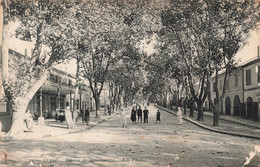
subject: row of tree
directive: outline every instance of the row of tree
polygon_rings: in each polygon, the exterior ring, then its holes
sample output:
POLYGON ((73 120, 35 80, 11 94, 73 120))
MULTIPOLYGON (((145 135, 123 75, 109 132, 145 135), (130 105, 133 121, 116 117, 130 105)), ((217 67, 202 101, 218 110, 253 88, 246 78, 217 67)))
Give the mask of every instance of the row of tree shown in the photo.
MULTIPOLYGON (((75 94, 78 93, 80 80, 79 75, 83 76, 88 80, 98 111, 100 102, 99 98, 105 82, 110 81, 113 86, 118 88, 119 94, 124 89, 136 92, 134 85, 126 85, 126 79, 132 79, 133 73, 137 69, 131 66, 128 59, 138 59, 138 54, 135 54, 135 46, 138 41, 144 37, 142 30, 142 18, 144 10, 140 9, 149 4, 144 2, 141 4, 133 2, 117 1, 74 1, 34 0, 24 0, 20 1, 6 1, 0 4, 4 6, 4 16, 2 54, 2 72, 3 86, 6 98, 12 103, 12 127, 8 134, 15 135, 22 132, 23 116, 30 100, 46 80, 52 66, 63 62, 69 59, 77 59, 76 86, 75 94), (25 41, 34 42, 35 47, 32 52, 32 56, 27 58, 21 57, 17 57, 18 61, 8 62, 8 41, 9 36, 7 26, 11 21, 18 22, 20 25, 15 34, 17 38, 25 41), (119 70, 126 75, 130 71, 131 75, 124 76, 120 75, 117 76, 112 73, 118 74, 119 70), (46 47, 51 51, 43 52, 46 47)), ((138 82, 134 82, 130 84, 138 85, 138 82)))
MULTIPOLYGON (((169 89, 177 95, 179 100, 184 94, 192 96, 198 105, 199 113, 199 119, 203 119, 202 105, 209 93, 209 81, 214 72, 216 76, 220 70, 225 70, 226 78, 232 73, 235 64, 234 55, 245 42, 250 31, 257 27, 259 19, 259 4, 252 0, 244 0, 237 2, 229 0, 214 1, 210 0, 168 0, 154 1, 150 0, 132 1, 121 0, 113 1, 97 0, 93 1, 83 0, 67 0, 63 1, 49 0, 7 0, 0 4, 4 6, 4 19, 3 32, 8 32, 6 25, 12 21, 19 22, 20 26, 16 31, 16 37, 23 40, 34 42, 35 46, 29 60, 22 58, 8 66, 8 34, 3 33, 2 56, 2 75, 4 92, 8 100, 12 102, 12 126, 9 134, 15 134, 21 132, 21 125, 23 121, 23 116, 29 102, 37 91, 47 79, 50 67, 70 59, 76 59, 77 65, 75 95, 79 92, 80 74, 88 80, 98 111, 100 103, 99 98, 105 82, 109 83, 113 104, 119 106, 122 96, 125 102, 133 100, 145 83, 144 66, 147 71, 150 85, 145 86, 146 93, 151 92, 157 98, 164 95, 165 89, 169 89), (150 56, 141 51, 141 41, 148 41, 156 37, 158 53, 150 56), (26 72, 21 72, 20 63, 25 68, 26 72), (49 52, 44 52, 45 47, 49 48, 49 52)), ((217 103, 211 103, 214 107, 214 113, 216 120, 219 112, 219 105, 225 93, 224 88, 220 97, 217 89, 217 103)))
MULTIPOLYGON (((236 68, 237 62, 234 58, 239 49, 246 44, 249 34, 259 26, 259 2, 248 0, 237 1, 225 0, 216 1, 212 0, 175 0, 169 2, 169 8, 161 13, 161 18, 163 27, 158 35, 158 40, 160 44, 158 45, 159 53, 153 55, 148 67, 150 71, 149 76, 151 79, 150 86, 152 94, 157 96, 167 95, 158 89, 159 85, 163 87, 173 94, 179 103, 185 98, 185 104, 192 106, 195 101, 198 108, 198 116, 197 120, 203 120, 203 105, 207 97, 213 109, 214 116, 213 121, 213 126, 218 126, 218 117, 220 113, 220 107, 226 91, 226 85, 228 77, 238 69, 236 68), (218 90, 218 75, 221 70, 224 74, 224 81, 222 90, 218 90), (214 102, 211 97, 210 86, 210 81, 215 82, 215 87, 216 97, 214 102), (156 78, 160 79, 157 83, 153 82, 156 78), (171 90, 174 85, 174 91, 171 90), (167 81, 172 79, 172 82, 167 81), (158 66, 153 65, 154 63, 158 66)), ((166 102, 166 96, 158 99, 166 102)))

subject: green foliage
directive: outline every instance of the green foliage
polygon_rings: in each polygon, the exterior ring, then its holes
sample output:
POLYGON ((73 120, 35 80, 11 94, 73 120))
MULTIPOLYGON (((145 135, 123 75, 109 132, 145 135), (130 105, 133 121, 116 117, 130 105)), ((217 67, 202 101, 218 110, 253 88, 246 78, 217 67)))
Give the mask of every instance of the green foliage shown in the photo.
POLYGON ((11 0, 5 14, 6 20, 19 20, 20 26, 16 32, 17 38, 27 41, 35 41, 35 46, 30 62, 26 67, 30 73, 30 77, 39 78, 42 72, 55 63, 60 63, 67 59, 76 58, 85 76, 90 82, 94 94, 100 95, 104 82, 109 80, 123 87, 130 94, 134 95, 144 84, 134 79, 144 80, 142 66, 147 70, 148 84, 145 89, 153 94, 162 94, 170 85, 170 81, 174 80, 179 84, 187 85, 187 76, 190 88, 195 90, 194 95, 199 96, 204 89, 199 89, 196 84, 202 87, 207 77, 212 75, 213 71, 224 69, 230 75, 235 68, 236 64, 233 57, 246 42, 249 32, 259 24, 259 5, 255 1, 245 0, 237 2, 230 0, 215 1, 211 0, 196 0, 150 1, 144 0, 138 1, 107 1, 103 0, 93 1, 84 1, 26 0, 17 1, 11 0), (156 35, 158 53, 151 56, 144 55, 139 46, 142 40, 150 41, 156 35), (43 46, 50 48, 50 54, 41 54, 43 46), (135 82, 126 82, 130 80, 135 82), (96 90, 99 85, 99 91, 96 90))

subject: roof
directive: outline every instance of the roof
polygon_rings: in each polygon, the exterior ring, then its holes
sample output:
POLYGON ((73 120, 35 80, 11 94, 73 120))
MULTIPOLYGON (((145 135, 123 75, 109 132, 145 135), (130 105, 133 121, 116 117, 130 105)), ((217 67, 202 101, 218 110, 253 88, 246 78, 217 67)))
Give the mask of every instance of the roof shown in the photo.
POLYGON ((239 67, 243 67, 243 68, 251 65, 255 63, 260 62, 260 57, 255 57, 251 59, 240 64, 239 67))
MULTIPOLYGON (((255 57, 251 59, 250 59, 247 61, 242 62, 236 67, 240 67, 244 68, 251 65, 256 63, 259 62, 260 62, 260 57, 255 57)), ((218 75, 220 76, 220 75, 224 74, 225 70, 221 70, 218 75)), ((215 72, 212 77, 213 79, 215 76, 215 72)))

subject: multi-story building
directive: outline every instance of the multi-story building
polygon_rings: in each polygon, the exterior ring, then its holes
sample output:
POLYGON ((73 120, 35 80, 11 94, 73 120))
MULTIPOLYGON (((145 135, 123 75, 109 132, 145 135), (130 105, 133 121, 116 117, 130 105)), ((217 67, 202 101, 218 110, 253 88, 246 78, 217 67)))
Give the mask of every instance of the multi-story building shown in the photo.
MULTIPOLYGON (((260 110, 259 112, 260 106, 260 58, 259 56, 251 60, 242 64, 238 68, 239 70, 233 73, 227 80, 226 87, 226 91, 221 108, 222 113, 228 115, 240 116, 255 120, 260 120, 260 110)), ((218 89, 221 92, 223 88, 224 77, 224 73, 220 73, 218 77, 219 78, 218 89)), ((215 97, 215 82, 213 77, 212 79, 211 94, 213 100, 215 97)))
MULTIPOLYGON (((76 88, 76 77, 73 75, 64 71, 60 70, 56 68, 51 68, 48 78, 38 91, 35 94, 27 106, 27 110, 30 110, 33 114, 36 120, 41 114, 45 118, 54 118, 56 111, 62 112, 66 106, 70 106, 71 110, 83 108, 82 107, 84 103, 86 107, 92 108, 92 104, 93 102, 91 92, 87 80, 81 77, 80 82, 79 96, 77 98, 73 98, 76 88), (73 99, 76 99, 74 103, 73 99)), ((9 102, 4 100, 3 93, 1 91, 0 102, 0 122, 2 129, 0 130, 5 132, 9 130, 11 126, 12 104, 9 102)), ((9 60, 15 59, 17 55, 18 56, 30 56, 31 52, 31 49, 21 49, 21 47, 17 47, 17 48, 13 46, 13 48, 9 48, 9 60)), ((20 46, 24 46, 22 43, 20 46)))

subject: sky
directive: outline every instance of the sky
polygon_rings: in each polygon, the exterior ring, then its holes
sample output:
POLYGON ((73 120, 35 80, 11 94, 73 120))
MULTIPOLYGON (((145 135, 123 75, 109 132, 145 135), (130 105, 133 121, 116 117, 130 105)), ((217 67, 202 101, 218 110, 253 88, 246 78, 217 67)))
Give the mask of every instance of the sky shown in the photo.
POLYGON ((248 40, 248 44, 246 45, 242 48, 240 50, 236 55, 236 59, 239 60, 240 58, 241 62, 243 62, 248 61, 258 56, 257 53, 257 46, 260 46, 260 30, 252 32, 248 40))
MULTIPOLYGON (((241 63, 249 61, 257 57, 257 46, 260 46, 260 30, 252 32, 248 40, 248 43, 242 48, 239 51, 236 55, 236 60, 237 60, 241 63)), ((27 48, 29 56, 33 46, 33 44, 28 42, 21 42, 13 37, 11 37, 8 42, 9 44, 9 48, 15 49, 17 51, 21 53, 24 53, 25 48, 27 48), (22 45, 23 47, 20 46, 22 45)), ((69 73, 74 74, 76 73, 76 60, 72 60, 65 64, 60 64, 56 66, 58 69, 63 70, 69 73)), ((142 43, 140 47, 142 47, 147 54, 150 55, 155 52, 154 46, 156 45, 156 41, 154 37, 153 40, 148 44, 150 45, 143 44, 146 42, 140 42, 142 43)), ((13 23, 13 24, 10 25, 9 30, 13 33, 16 27, 17 29, 17 25, 13 23)))
MULTIPOLYGON (((256 56, 257 58, 257 46, 260 46, 260 30, 256 31, 253 31, 250 35, 248 39, 248 43, 243 47, 241 48, 240 49, 236 55, 235 58, 237 61, 245 62, 255 58, 256 56)), ((153 48, 156 43, 157 42, 153 41, 148 45, 144 46, 144 50, 149 54, 151 54, 156 50, 153 48)))

